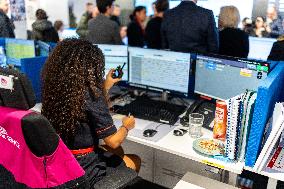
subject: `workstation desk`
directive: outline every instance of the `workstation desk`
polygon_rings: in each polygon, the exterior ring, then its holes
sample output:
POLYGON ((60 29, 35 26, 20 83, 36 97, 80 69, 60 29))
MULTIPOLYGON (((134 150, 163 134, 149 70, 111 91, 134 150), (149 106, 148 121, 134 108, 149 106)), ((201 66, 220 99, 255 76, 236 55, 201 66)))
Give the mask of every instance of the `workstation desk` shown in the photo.
MULTIPOLYGON (((173 131, 170 132, 165 136, 156 142, 134 136, 130 130, 127 139, 123 146, 125 153, 133 153, 140 156, 142 160, 141 176, 152 182, 168 187, 173 188, 187 172, 192 172, 191 167, 195 169, 205 169, 210 172, 212 172, 211 167, 212 167, 214 174, 224 174, 226 171, 227 178, 226 182, 235 186, 237 182, 237 175, 242 173, 244 163, 238 162, 227 162, 200 155, 195 151, 194 151, 192 146, 195 139, 191 138, 187 132, 184 136, 177 137, 173 135, 173 131), (160 173, 157 172, 156 164, 164 164, 169 158, 168 165, 162 165, 168 167, 168 171, 163 168, 161 169, 160 173), (167 178, 160 175, 158 179, 156 178, 155 174, 163 174, 171 176, 167 178), (160 161, 158 156, 162 156, 166 159, 160 161), (169 182, 167 183, 166 179, 168 179, 171 178, 169 182), (143 168, 143 162, 147 164, 143 168), (142 171, 144 169, 151 169, 142 171), (173 172, 169 170, 174 169, 173 172), (162 170, 165 173, 161 173, 162 170)), ((136 117, 136 132, 143 132, 145 127, 150 124, 155 125, 159 125, 160 124, 146 120, 138 119, 136 117)), ((212 132, 202 127, 203 138, 212 138, 212 132)), ((112 116, 116 123, 124 116, 116 114, 112 116)), ((34 111, 41 112, 41 104, 37 104, 33 109, 34 111)), ((182 128, 182 125, 176 125, 175 128, 182 128)), ((225 181, 222 175, 219 181, 225 181)), ((121 125, 117 124, 118 128, 121 125)), ((198 170, 197 173, 201 173, 198 170)))

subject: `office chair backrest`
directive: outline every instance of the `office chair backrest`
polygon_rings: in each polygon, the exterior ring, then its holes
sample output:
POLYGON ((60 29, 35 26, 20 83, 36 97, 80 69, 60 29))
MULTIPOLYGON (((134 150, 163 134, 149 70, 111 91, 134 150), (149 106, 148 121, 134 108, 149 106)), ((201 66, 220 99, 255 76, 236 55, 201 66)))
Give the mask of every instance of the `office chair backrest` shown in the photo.
POLYGON ((31 83, 28 79, 24 74, 22 74, 16 70, 8 68, 1 68, 0 66, 0 105, 4 106, 18 109, 27 110, 35 106, 36 101, 35 96, 31 83))
MULTIPOLYGON (((34 95, 29 82, 24 76, 14 71, 6 69, 1 69, 0 73, 0 94, 2 102, 2 106, 0 106, 0 148, 1 152, 0 159, 0 188, 48 188, 52 187, 67 188, 87 188, 88 186, 85 177, 85 173, 77 161, 62 141, 61 139, 58 139, 55 144, 55 149, 51 155, 45 155, 41 157, 37 157, 32 151, 30 146, 27 143, 23 130, 23 126, 27 117, 31 116, 36 114, 28 109, 34 105, 34 95)), ((47 119, 40 115, 39 114, 37 120, 29 119, 30 123, 39 127, 46 125, 51 126, 47 119)))

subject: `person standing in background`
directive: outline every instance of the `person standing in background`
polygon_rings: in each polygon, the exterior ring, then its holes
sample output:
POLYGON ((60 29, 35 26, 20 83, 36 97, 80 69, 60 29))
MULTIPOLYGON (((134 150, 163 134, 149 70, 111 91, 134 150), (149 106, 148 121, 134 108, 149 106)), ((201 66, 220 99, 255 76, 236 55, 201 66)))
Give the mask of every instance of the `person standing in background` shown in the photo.
POLYGON ((169 9, 169 1, 167 0, 156 0, 154 8, 156 13, 154 17, 149 21, 146 27, 146 31, 145 35, 146 39, 146 44, 148 48, 156 49, 160 49, 162 48, 161 35, 161 27, 163 19, 164 13, 166 11, 169 9))
POLYGON ((284 35, 283 35, 279 37, 275 43, 274 41, 274 43, 269 56, 268 59, 268 60, 275 61, 284 61, 284 35))
POLYGON ((138 47, 144 47, 145 45, 145 34, 144 25, 143 25, 147 17, 146 14, 146 7, 142 6, 137 6, 130 17, 131 21, 127 29, 128 44, 129 46, 138 47))
POLYGON ((278 38, 279 36, 284 34, 284 28, 283 30, 282 20, 280 16, 277 11, 275 6, 272 6, 267 9, 267 20, 266 18, 267 24, 267 30, 270 35, 271 38, 278 38))
POLYGON ((220 32, 219 33, 219 38, 220 44, 219 53, 222 55, 230 56, 234 57, 247 58, 247 57, 249 53, 249 38, 248 34, 244 31, 238 29, 238 25, 240 21, 240 15, 238 9, 234 6, 225 6, 221 8, 219 16, 218 24, 220 32))
POLYGON ((94 14, 99 11, 96 11, 96 7, 95 7, 92 2, 91 4, 90 2, 86 4, 86 11, 82 16, 80 20, 76 31, 77 33, 80 37, 81 38, 86 38, 86 37, 88 34, 88 21, 93 18, 94 14))
POLYGON ((48 21, 48 17, 46 13, 43 9, 38 9, 36 12, 36 20, 32 25, 32 30, 33 28, 32 34, 32 38, 35 40, 40 40, 46 42, 52 42, 56 43, 59 41, 59 37, 57 32, 50 21, 48 21))
POLYGON ((7 15, 7 14, 9 10, 9 4, 7 0, 0 0, 0 37, 7 38, 15 38, 15 34, 14 31, 15 27, 14 25, 7 15))
POLYGON ((114 21, 120 26, 121 26, 120 18, 119 18, 121 14, 121 10, 120 6, 116 4, 115 6, 114 4, 114 7, 112 15, 110 18, 110 19, 114 21))
POLYGON ((254 29, 253 30, 250 34, 250 36, 255 37, 269 37, 269 33, 267 32, 267 28, 265 24, 264 18, 260 16, 258 16, 255 21, 254 25, 254 29))
POLYGON ((165 49, 169 49, 173 51, 184 52, 209 53, 218 53, 219 44, 218 39, 218 33, 216 25, 214 16, 212 11, 200 7, 196 5, 197 0, 184 0, 176 7, 166 12, 165 12, 163 21, 162 26, 162 47, 165 49))
POLYGON ((89 32, 87 36, 87 39, 91 42, 95 44, 108 44, 119 45, 123 44, 121 38, 120 33, 120 29, 117 23, 111 20, 110 17, 112 15, 113 9, 113 4, 114 0, 98 0, 96 1, 98 9, 100 13, 96 18, 91 19, 88 23, 88 28, 89 32))
POLYGON ((242 30, 246 32, 247 34, 251 34, 253 31, 253 24, 251 19, 247 17, 245 17, 242 21, 242 30))
POLYGON ((62 34, 64 30, 64 24, 61 20, 57 20, 56 22, 55 20, 54 27, 57 32, 60 40, 61 42, 63 40, 62 35, 62 34))

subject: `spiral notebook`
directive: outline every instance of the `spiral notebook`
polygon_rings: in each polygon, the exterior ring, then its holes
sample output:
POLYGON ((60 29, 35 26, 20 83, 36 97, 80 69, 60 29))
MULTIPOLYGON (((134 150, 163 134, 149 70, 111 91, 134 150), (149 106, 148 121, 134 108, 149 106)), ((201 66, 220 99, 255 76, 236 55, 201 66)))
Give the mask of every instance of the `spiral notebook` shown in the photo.
POLYGON ((240 120, 239 115, 240 111, 240 107, 242 98, 243 95, 239 95, 226 101, 228 110, 227 129, 226 139, 226 143, 225 154, 228 159, 232 160, 236 160, 236 153, 238 149, 238 137, 240 130, 240 123, 239 125, 240 120))

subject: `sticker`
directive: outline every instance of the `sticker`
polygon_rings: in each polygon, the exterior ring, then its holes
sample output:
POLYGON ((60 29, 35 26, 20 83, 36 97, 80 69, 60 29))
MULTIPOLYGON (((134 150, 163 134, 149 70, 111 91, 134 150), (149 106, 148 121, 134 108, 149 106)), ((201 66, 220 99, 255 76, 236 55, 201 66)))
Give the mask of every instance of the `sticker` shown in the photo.
POLYGON ((241 69, 240 74, 241 76, 246 77, 252 77, 252 70, 245 69, 241 69))
POLYGON ((265 66, 258 65, 257 68, 258 71, 261 71, 268 72, 268 68, 269 67, 265 66))
POLYGON ((0 88, 5 89, 13 90, 13 85, 14 85, 13 81, 13 77, 8 77, 6 76, 0 75, 0 88))
POLYGON ((205 160, 202 160, 202 164, 203 163, 210 166, 222 169, 226 168, 225 167, 225 166, 215 163, 205 160))

